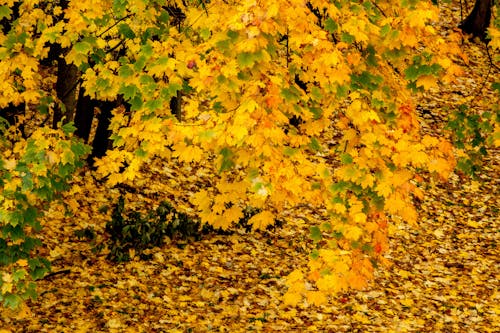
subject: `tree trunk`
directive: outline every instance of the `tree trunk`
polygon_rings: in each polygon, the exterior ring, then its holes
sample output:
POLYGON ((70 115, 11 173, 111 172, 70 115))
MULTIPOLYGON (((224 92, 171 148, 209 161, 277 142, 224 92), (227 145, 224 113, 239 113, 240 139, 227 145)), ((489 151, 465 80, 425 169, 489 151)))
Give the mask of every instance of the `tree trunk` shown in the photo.
POLYGON ((466 33, 485 40, 487 36, 486 34, 486 30, 489 26, 491 18, 491 10, 493 2, 492 0, 476 0, 475 6, 471 12, 463 22, 458 26, 462 31, 466 33))
POLYGON ((178 121, 182 121, 182 105, 181 107, 182 99, 182 95, 180 89, 178 92, 177 90, 177 95, 171 98, 170 103, 170 105, 171 113, 174 114, 178 121))
POLYGON ((111 111, 117 106, 117 102, 102 101, 104 102, 98 102, 99 113, 98 116, 98 123, 92 145, 92 152, 88 160, 89 164, 93 167, 94 159, 99 158, 104 156, 110 144, 109 137, 110 139, 111 132, 109 129, 111 122, 112 115, 111 111))
POLYGON ((54 110, 53 128, 57 128, 59 122, 65 117, 65 122, 72 121, 74 116, 77 101, 76 96, 76 90, 79 78, 79 72, 77 67, 72 64, 67 64, 64 58, 61 55, 58 60, 58 74, 56 84, 56 91, 58 99, 62 102, 62 105, 57 105, 54 110))
POLYGON ((76 135, 81 138, 88 144, 92 123, 94 116, 94 109, 96 105, 96 101, 91 99, 91 96, 85 95, 85 91, 83 87, 80 87, 79 92, 78 100, 76 106, 74 121, 76 129, 75 134, 76 135))
MULTIPOLYGON (((58 68, 56 86, 56 93, 60 103, 57 103, 54 109, 53 123, 52 124, 53 128, 57 128, 59 122, 64 119, 64 123, 66 123, 73 120, 77 102, 77 88, 80 77, 80 72, 75 64, 67 64, 64 55, 67 53, 68 49, 64 49, 58 44, 51 44, 48 59, 44 59, 45 64, 51 66, 55 60, 58 68)), ((59 4, 64 11, 68 8, 69 2, 68 0, 60 0, 59 4)), ((62 21, 63 17, 60 15, 57 19, 62 21)))

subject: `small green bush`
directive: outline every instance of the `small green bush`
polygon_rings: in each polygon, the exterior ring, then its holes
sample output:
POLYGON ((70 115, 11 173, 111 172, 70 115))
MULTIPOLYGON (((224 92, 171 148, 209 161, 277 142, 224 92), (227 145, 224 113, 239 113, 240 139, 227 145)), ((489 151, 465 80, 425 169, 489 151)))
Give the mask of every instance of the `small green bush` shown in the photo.
POLYGON ((108 259, 118 262, 126 261, 130 260, 129 250, 134 249, 141 259, 149 259, 149 255, 145 254, 144 250, 162 246, 165 238, 186 240, 192 238, 196 240, 201 239, 202 231, 201 224, 187 215, 174 209, 170 203, 166 202, 162 202, 157 209, 143 217, 138 211, 125 212, 125 201, 122 195, 113 209, 112 218, 106 225, 106 231, 110 236, 108 246, 109 250, 108 259))

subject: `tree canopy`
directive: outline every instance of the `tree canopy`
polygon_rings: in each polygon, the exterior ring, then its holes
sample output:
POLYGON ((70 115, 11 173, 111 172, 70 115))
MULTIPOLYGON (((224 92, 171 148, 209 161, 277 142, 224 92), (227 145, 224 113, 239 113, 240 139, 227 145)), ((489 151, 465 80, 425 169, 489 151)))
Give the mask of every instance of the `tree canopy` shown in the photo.
MULTIPOLYGON (((111 144, 104 156, 95 159, 95 173, 109 188, 123 183, 141 189, 141 171, 158 158, 172 165, 188 165, 194 174, 204 171, 209 181, 185 195, 193 215, 215 228, 229 229, 242 217, 247 206, 260 210, 249 221, 253 230, 264 229, 289 209, 302 205, 321 212, 325 220, 307 222, 315 245, 307 271, 297 269, 287 277, 289 289, 283 302, 294 305, 305 296, 311 304, 323 304, 328 295, 351 288, 363 288, 372 279, 374 267, 387 261, 383 256, 388 246, 387 234, 390 224, 417 222, 417 213, 412 200, 424 198, 424 190, 418 186, 422 178, 446 179, 456 163, 452 142, 445 138, 420 132, 416 110, 421 94, 454 81, 462 72, 457 63, 468 61, 459 45, 462 37, 456 30, 440 36, 432 24, 440 18, 438 8, 429 1, 406 0, 354 1, 281 0, 233 1, 100 0, 96 1, 8 1, 1 1, 0 66, 0 107, 14 115, 3 126, 0 166, 2 189, 0 200, 0 249, 2 270, 0 300, 11 306, 35 294, 31 281, 40 277, 48 270, 48 261, 35 256, 37 219, 50 201, 57 197, 91 148, 72 132, 81 126, 74 101, 67 101, 68 94, 110 104, 109 128, 111 144)), ((498 145, 498 106, 490 115, 484 115, 483 129, 489 136, 483 144, 498 145)), ((498 20, 490 30, 492 48, 499 48, 498 20)), ((165 173, 165 186, 175 188, 177 183, 165 173)), ((94 107, 82 111, 93 115, 94 107)))

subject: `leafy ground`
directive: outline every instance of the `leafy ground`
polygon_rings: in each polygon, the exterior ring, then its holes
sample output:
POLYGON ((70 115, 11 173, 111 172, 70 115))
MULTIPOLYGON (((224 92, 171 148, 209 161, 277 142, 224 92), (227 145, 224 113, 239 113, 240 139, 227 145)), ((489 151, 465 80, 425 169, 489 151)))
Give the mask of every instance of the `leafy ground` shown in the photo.
MULTIPOLYGON (((105 241, 104 225, 110 218, 110 206, 119 196, 119 189, 105 189, 84 169, 63 202, 53 204, 44 219, 44 229, 40 236, 45 245, 41 252, 53 262, 53 273, 38 282, 40 297, 16 313, 3 309, 0 318, 0 332, 193 332, 216 331, 224 332, 269 331, 382 332, 500 332, 499 249, 499 150, 491 150, 482 172, 475 180, 455 174, 445 183, 425 179, 427 197, 423 202, 417 203, 420 216, 417 226, 402 225, 391 229, 391 249, 387 256, 393 266, 380 269, 375 280, 367 291, 343 293, 332 299, 328 306, 291 308, 282 306, 281 297, 286 289, 283 278, 295 268, 306 265, 307 255, 312 245, 308 237, 307 222, 315 219, 315 213, 303 208, 288 213, 288 218, 296 222, 293 229, 288 225, 271 232, 248 234, 241 230, 231 235, 207 235, 200 241, 185 244, 181 241, 151 250, 152 260, 116 264, 106 260, 106 252, 92 253, 95 243, 77 236, 74 231, 94 227, 97 243, 105 241)), ((423 131, 441 132, 447 113, 468 98, 476 110, 488 108, 493 98, 485 82, 498 80, 498 68, 491 69, 484 45, 466 41, 464 47, 469 59, 463 66, 466 75, 454 85, 429 94, 419 103, 423 131)), ((203 184, 202 171, 166 169, 158 162, 147 170, 148 177, 140 180, 141 193, 127 193, 128 208, 144 209, 155 205, 166 181, 179 183, 178 192, 164 194, 182 207, 182 195, 203 184)), ((447 29, 457 25, 459 9, 445 13, 442 23, 447 29)))

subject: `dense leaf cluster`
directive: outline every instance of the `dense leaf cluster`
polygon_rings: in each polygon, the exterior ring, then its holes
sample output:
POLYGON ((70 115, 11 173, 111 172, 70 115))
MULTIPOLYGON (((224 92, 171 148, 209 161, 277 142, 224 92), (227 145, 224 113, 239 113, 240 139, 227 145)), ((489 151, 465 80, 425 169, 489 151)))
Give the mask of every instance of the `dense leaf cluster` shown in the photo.
POLYGON ((131 252, 143 259, 149 259, 149 255, 144 253, 145 250, 162 246, 166 237, 173 239, 179 239, 186 240, 192 238, 199 240, 202 234, 202 228, 200 222, 190 217, 186 214, 178 211, 168 202, 162 202, 157 209, 149 212, 145 217, 139 211, 126 211, 125 204, 125 200, 122 195, 113 209, 112 218, 106 225, 106 230, 110 236, 107 244, 109 249, 108 259, 119 262, 131 260, 131 252))

